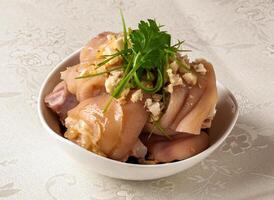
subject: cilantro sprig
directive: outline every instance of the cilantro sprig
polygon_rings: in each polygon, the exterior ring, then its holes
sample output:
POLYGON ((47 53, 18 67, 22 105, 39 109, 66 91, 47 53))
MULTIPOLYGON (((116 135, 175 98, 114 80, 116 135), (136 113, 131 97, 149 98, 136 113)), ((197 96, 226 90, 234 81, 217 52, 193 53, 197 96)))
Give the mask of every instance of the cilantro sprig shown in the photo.
MULTIPOLYGON (((121 94, 125 88, 138 88, 142 89, 145 93, 155 93, 163 90, 165 82, 166 76, 165 76, 167 64, 168 64, 170 59, 174 58, 178 52, 183 51, 179 49, 183 43, 183 41, 179 41, 175 44, 171 46, 171 35, 166 32, 161 30, 162 26, 158 25, 154 19, 149 19, 146 21, 140 21, 138 25, 138 29, 132 30, 130 29, 127 31, 124 18, 122 12, 121 14, 123 26, 124 40, 124 49, 117 54, 117 56, 120 55, 124 58, 124 77, 120 81, 115 89, 111 95, 115 98, 119 98, 121 94), (155 77, 156 77, 148 87, 145 82, 151 81, 146 77, 150 77, 151 73, 155 77)), ((105 63, 116 57, 115 55, 107 60, 103 61, 105 65, 105 63)))
MULTIPOLYGON (((122 78, 111 94, 112 98, 118 99, 126 88, 135 89, 142 89, 146 93, 160 93, 164 94, 164 89, 167 79, 166 70, 171 60, 176 60, 177 54, 182 51, 186 51, 180 49, 184 41, 179 41, 175 44, 171 46, 171 35, 165 31, 161 30, 162 26, 158 24, 155 19, 148 19, 145 21, 141 20, 138 25, 138 28, 133 30, 126 27, 124 16, 121 11, 121 14, 123 29, 124 44, 123 49, 111 55, 106 56, 105 60, 98 64, 96 68, 98 68, 106 64, 118 56, 122 57, 123 61, 122 67, 124 72, 122 78)), ((93 75, 85 77, 91 77, 96 75, 93 75)), ((104 110, 107 110, 107 105, 104 110)), ((112 100, 107 104, 109 105, 112 100)))

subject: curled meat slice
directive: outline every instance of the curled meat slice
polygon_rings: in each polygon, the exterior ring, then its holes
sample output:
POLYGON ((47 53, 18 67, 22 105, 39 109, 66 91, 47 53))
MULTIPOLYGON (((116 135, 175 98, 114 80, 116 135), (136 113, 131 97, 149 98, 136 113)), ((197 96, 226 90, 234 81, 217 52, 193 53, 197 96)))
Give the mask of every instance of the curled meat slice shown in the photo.
POLYGON ((107 103, 109 96, 105 95, 102 95, 83 101, 77 106, 68 113, 68 116, 65 121, 65 126, 67 127, 67 131, 64 136, 74 141, 78 144, 85 148, 98 153, 105 155, 109 155, 118 143, 120 139, 120 134, 122 129, 123 113, 122 106, 114 101, 109 107, 108 112, 103 113, 103 108, 107 103))
POLYGON ((197 86, 192 87, 189 92, 188 98, 187 98, 183 108, 180 111, 177 116, 175 120, 170 127, 178 132, 185 132, 195 134, 199 134, 203 123, 208 117, 210 115, 211 111, 215 106, 217 102, 217 92, 215 75, 214 70, 212 65, 204 60, 199 61, 203 64, 207 71, 206 75, 199 75, 197 86))
MULTIPOLYGON (((129 102, 123 105, 122 104, 123 110, 123 129, 121 135, 120 142, 112 153, 111 157, 114 159, 119 160, 126 160, 129 152, 128 150, 131 150, 134 145, 138 150, 138 146, 135 145, 138 141, 139 134, 140 134, 147 120, 148 115, 144 108, 142 103, 138 102, 139 103, 132 103, 130 100, 129 102)), ((140 142, 138 145, 141 146, 140 142)))
POLYGON ((66 83, 70 92, 76 95, 78 101, 82 101, 89 98, 97 95, 101 93, 101 92, 105 92, 105 84, 106 76, 105 74, 88 78, 78 79, 74 78, 91 73, 95 73, 93 74, 99 73, 106 70, 106 67, 112 67, 119 66, 121 60, 118 60, 112 64, 101 66, 98 68, 95 66, 106 58, 102 55, 105 48, 110 49, 110 46, 113 46, 113 40, 107 38, 115 38, 120 35, 115 33, 109 32, 104 32, 99 34, 95 37, 84 47, 82 49, 80 53, 80 64, 75 66, 69 67, 65 71, 60 74, 62 74, 62 78, 66 83))
POLYGON ((100 48, 102 45, 106 44, 108 40, 107 37, 109 35, 115 35, 115 33, 111 32, 102 32, 95 37, 90 40, 82 49, 80 53, 80 63, 83 65, 88 65, 93 64, 96 59, 97 52, 100 48))
POLYGON ((83 101, 76 107, 70 111, 69 110, 68 116, 65 121, 65 126, 67 127, 67 131, 64 136, 83 147, 98 154, 117 160, 126 161, 129 155, 133 154, 140 155, 137 148, 138 138, 139 134, 140 134, 147 119, 147 114, 142 104, 129 102, 122 105, 117 101, 113 100, 108 109, 104 114, 103 110, 110 97, 109 95, 104 94, 83 101))
POLYGON ((76 99, 75 95, 71 94, 68 90, 65 82, 63 81, 58 84, 55 87, 52 92, 47 95, 44 100, 47 106, 56 113, 58 114, 62 122, 66 117, 67 115, 67 112, 78 104, 78 102, 76 99))
POLYGON ((206 149, 209 145, 209 137, 205 132, 201 132, 201 135, 179 134, 175 135, 168 139, 162 136, 156 135, 152 135, 147 141, 146 137, 142 136, 142 140, 148 149, 149 155, 148 159, 156 163, 165 163, 174 161, 178 160, 182 160, 193 156, 201 152, 206 149))
POLYGON ((161 121, 161 126, 164 128, 168 128, 176 118, 176 116, 178 112, 178 108, 182 108, 186 98, 187 98, 188 92, 188 90, 184 87, 180 86, 176 86, 174 89, 173 93, 171 94, 168 106, 166 111, 164 115, 162 116, 161 121))
MULTIPOLYGON (((217 102, 217 92, 215 74, 212 65, 206 61, 200 59, 198 63, 202 63, 207 71, 206 75, 197 73, 197 83, 193 86, 176 86, 173 92, 170 96, 169 105, 168 103, 167 109, 161 118, 160 123, 161 127, 166 130, 167 134, 171 135, 184 132, 194 134, 200 134, 201 127, 209 127, 212 119, 212 110, 214 109, 217 102)), ((152 132, 159 135, 159 130, 147 123, 145 131, 148 132, 152 132)))
POLYGON ((89 98, 97 95, 103 92, 105 92, 105 87, 104 82, 105 84, 106 77, 105 75, 101 75, 93 77, 80 79, 76 79, 76 77, 79 77, 81 72, 81 66, 79 65, 74 65, 76 66, 68 67, 65 71, 61 72, 62 79, 67 83, 68 89, 71 93, 76 95, 77 100, 81 102, 82 101, 89 98))

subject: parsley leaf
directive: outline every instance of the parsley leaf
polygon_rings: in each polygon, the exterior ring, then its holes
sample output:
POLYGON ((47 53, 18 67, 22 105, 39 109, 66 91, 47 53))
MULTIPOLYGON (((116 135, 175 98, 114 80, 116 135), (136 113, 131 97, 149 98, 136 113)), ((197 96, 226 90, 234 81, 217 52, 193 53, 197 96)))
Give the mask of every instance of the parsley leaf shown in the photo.
MULTIPOLYGON (((164 86, 167 81, 166 70, 168 63, 176 57, 179 52, 183 51, 180 48, 184 41, 179 41, 175 44, 171 46, 171 35, 165 31, 161 30, 162 26, 158 25, 155 19, 140 20, 137 30, 127 29, 122 11, 120 10, 122 20, 124 39, 124 48, 116 53, 110 55, 102 62, 97 65, 98 68, 104 65, 117 56, 121 56, 123 59, 123 63, 124 75, 115 88, 111 95, 115 98, 119 98, 125 88, 140 89, 147 93, 155 93, 159 92, 164 93, 164 86), (145 84, 149 81, 149 85, 145 84)), ((96 76, 95 74, 90 76, 96 76)))

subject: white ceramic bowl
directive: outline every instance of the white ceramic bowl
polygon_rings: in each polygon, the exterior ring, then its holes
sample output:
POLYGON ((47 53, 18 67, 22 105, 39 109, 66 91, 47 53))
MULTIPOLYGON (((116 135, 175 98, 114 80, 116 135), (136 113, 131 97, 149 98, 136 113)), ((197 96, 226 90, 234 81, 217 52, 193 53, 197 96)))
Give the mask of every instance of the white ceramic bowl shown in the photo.
POLYGON ((44 103, 44 96, 51 92, 54 87, 60 80, 60 71, 63 71, 67 67, 79 63, 79 55, 80 49, 69 56, 54 68, 44 81, 40 91, 38 105, 38 111, 41 122, 53 142, 55 142, 72 157, 82 164, 96 172, 111 177, 129 180, 147 180, 156 179, 172 175, 191 167, 204 159, 212 153, 217 148, 218 148, 229 134, 234 126, 238 116, 238 105, 232 93, 219 82, 217 84, 219 100, 217 106, 217 112, 210 130, 210 147, 204 151, 190 158, 181 161, 170 163, 154 165, 147 165, 129 164, 109 159, 88 151, 59 135, 57 131, 59 125, 58 120, 54 114, 48 109, 44 103))

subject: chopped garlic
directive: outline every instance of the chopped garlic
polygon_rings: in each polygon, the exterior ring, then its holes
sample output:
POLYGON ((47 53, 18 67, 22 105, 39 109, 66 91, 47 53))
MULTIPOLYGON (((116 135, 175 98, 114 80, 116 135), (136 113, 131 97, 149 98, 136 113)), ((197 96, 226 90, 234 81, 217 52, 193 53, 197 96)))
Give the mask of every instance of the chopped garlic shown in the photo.
POLYGON ((116 52, 109 46, 106 46, 104 49, 102 54, 105 56, 110 55, 116 52))
POLYGON ((100 131, 96 132, 91 131, 90 128, 87 123, 83 120, 77 120, 74 118, 68 117, 65 119, 65 123, 68 128, 64 136, 71 140, 75 140, 74 139, 78 141, 80 145, 86 148, 91 147, 89 146, 94 145, 100 140, 101 136, 101 132, 100 131), (77 134, 70 134, 72 133, 79 133, 77 134))
POLYGON ((194 67, 195 71, 202 74, 203 75, 205 75, 207 71, 203 64, 202 63, 198 63, 200 64, 194 65, 194 67))
POLYGON ((88 68, 84 69, 80 72, 80 76, 83 76, 88 75, 88 69, 86 69, 88 68))
POLYGON ((138 101, 141 101, 143 97, 143 94, 141 89, 140 89, 136 91, 132 94, 131 99, 132 102, 135 103, 138 101))
POLYGON ((123 49, 124 44, 123 37, 121 37, 117 38, 117 39, 113 41, 111 45, 113 49, 115 49, 119 50, 119 51, 123 49))
POLYGON ((116 71, 112 71, 109 73, 113 76, 121 77, 123 75, 123 71, 121 70, 114 70, 116 71))
POLYGON ((105 87, 107 92, 110 93, 113 91, 115 84, 116 80, 112 77, 110 75, 110 77, 106 79, 105 83, 105 87))
MULTIPOLYGON (((107 56, 117 53, 115 49, 114 49, 110 46, 106 46, 103 51, 102 54, 103 56, 107 56)), ((117 63, 122 60, 122 57, 121 56, 117 56, 115 57, 109 61, 104 65, 109 66, 110 66, 116 63, 117 63)))
POLYGON ((190 65, 189 60, 186 54, 185 56, 181 57, 180 58, 177 62, 177 63, 179 66, 179 73, 183 74, 190 69, 190 65))
MULTIPOLYGON (((117 53, 117 50, 122 50, 124 45, 123 36, 121 35, 117 37, 116 35, 112 34, 108 34, 107 36, 107 40, 108 40, 107 44, 105 44, 101 45, 99 49, 98 49, 96 54, 96 58, 100 60, 100 59, 107 58, 105 57, 116 53, 117 53)), ((121 56, 116 56, 105 64, 105 66, 111 66, 123 60, 121 56)))
POLYGON ((189 84, 191 85, 195 85, 197 82, 197 76, 192 73, 188 72, 190 73, 185 73, 183 76, 184 80, 189 84))
POLYGON ((114 50, 122 50, 124 45, 123 36, 124 35, 120 35, 118 38, 114 35, 112 34, 108 34, 110 35, 107 35, 107 38, 109 42, 109 43, 108 47, 109 46, 114 50))
POLYGON ((183 84, 182 79, 179 74, 174 74, 172 71, 172 69, 167 69, 167 73, 171 84, 173 84, 173 86, 181 85, 183 84))
POLYGON ((145 103, 145 107, 148 107, 152 105, 152 100, 153 99, 150 98, 146 99, 145 103))
POLYGON ((92 71, 88 68, 85 68, 80 72, 80 76, 85 76, 90 74, 91 72, 92 71))
POLYGON ((84 76, 92 74, 101 73, 99 72, 105 71, 105 67, 103 65, 102 67, 97 69, 96 71, 95 66, 96 65, 82 65, 84 66, 79 66, 81 67, 77 68, 77 72, 79 72, 79 76, 84 76))
POLYGON ((177 73, 178 69, 179 69, 179 65, 178 65, 177 61, 173 61, 170 65, 170 69, 171 68, 173 73, 177 73))
POLYGON ((145 102, 145 106, 152 115, 152 117, 154 120, 158 120, 160 116, 161 112, 161 104, 158 102, 153 102, 152 99, 148 98, 145 102))
POLYGON ((100 127, 97 123, 96 128, 98 130, 91 130, 89 125, 83 120, 69 117, 68 116, 65 120, 65 124, 67 128, 67 130, 64 134, 64 138, 65 137, 83 147, 84 148, 103 156, 107 156, 98 148, 97 144, 101 138, 101 132, 100 127))
POLYGON ((173 91, 173 87, 176 86, 180 85, 184 85, 181 77, 179 74, 175 74, 171 71, 173 70, 169 68, 168 70, 167 68, 167 73, 169 78, 169 82, 172 83, 168 85, 166 89, 166 91, 170 92, 171 94, 173 91))
POLYGON ((115 35, 111 34, 109 34, 107 35, 107 39, 110 43, 111 42, 116 39, 115 35))
POLYGON ((92 72, 97 73, 105 72, 107 70, 106 67, 107 66, 100 66, 100 67, 96 69, 92 72))
POLYGON ((118 84, 121 79, 121 77, 123 73, 124 72, 120 71, 116 70, 118 71, 112 71, 109 76, 106 80, 105 83, 105 87, 107 92, 110 93, 114 90, 115 86, 118 84))
POLYGON ((166 71, 170 79, 173 75, 172 70, 173 69, 167 69, 166 71))

